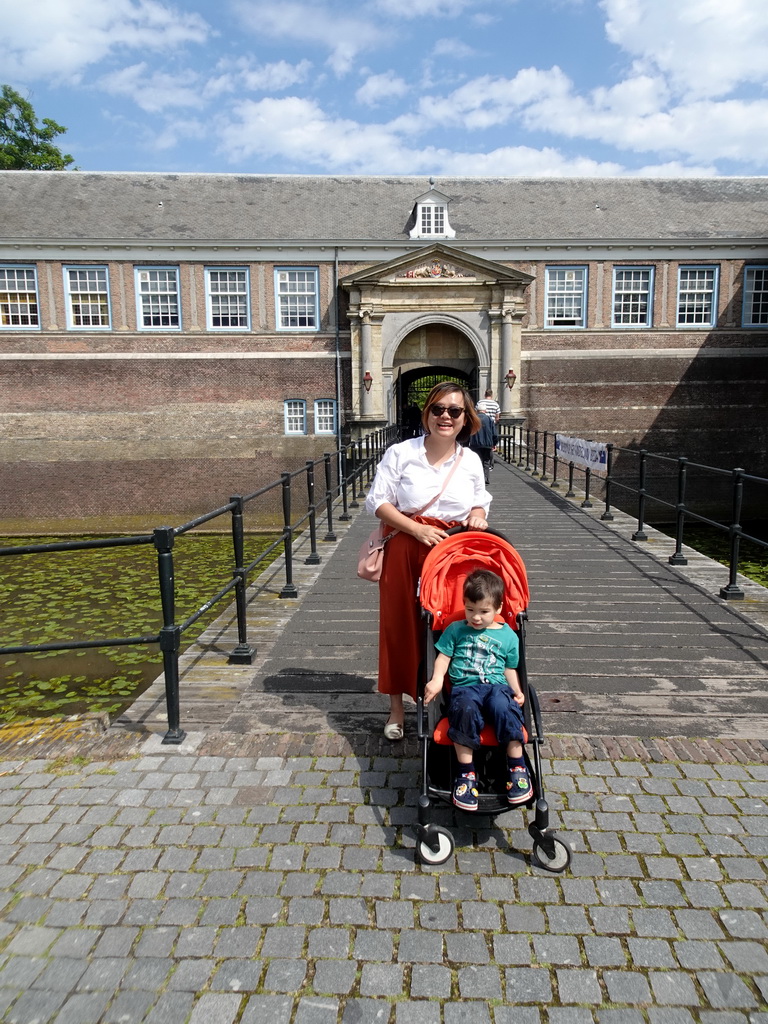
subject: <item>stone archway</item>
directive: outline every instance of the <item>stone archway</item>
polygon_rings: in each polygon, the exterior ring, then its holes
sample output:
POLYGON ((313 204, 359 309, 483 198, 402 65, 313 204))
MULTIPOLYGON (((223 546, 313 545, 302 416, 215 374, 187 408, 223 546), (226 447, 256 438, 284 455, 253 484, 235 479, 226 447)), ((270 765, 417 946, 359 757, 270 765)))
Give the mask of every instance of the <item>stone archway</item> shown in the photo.
POLYGON ((339 283, 349 292, 348 313, 351 331, 351 427, 359 432, 395 420, 400 408, 397 384, 402 374, 418 368, 445 367, 465 375, 474 388, 491 386, 503 401, 502 414, 515 412, 508 390, 502 395, 503 378, 510 367, 520 377, 521 324, 525 312, 524 293, 533 278, 522 272, 438 243, 345 276, 339 283))
POLYGON ((421 425, 421 413, 428 394, 437 383, 448 380, 453 381, 475 395, 477 374, 468 375, 449 366, 429 365, 410 368, 396 377, 397 385, 395 389, 396 403, 396 421, 399 427, 401 440, 418 435, 421 425))

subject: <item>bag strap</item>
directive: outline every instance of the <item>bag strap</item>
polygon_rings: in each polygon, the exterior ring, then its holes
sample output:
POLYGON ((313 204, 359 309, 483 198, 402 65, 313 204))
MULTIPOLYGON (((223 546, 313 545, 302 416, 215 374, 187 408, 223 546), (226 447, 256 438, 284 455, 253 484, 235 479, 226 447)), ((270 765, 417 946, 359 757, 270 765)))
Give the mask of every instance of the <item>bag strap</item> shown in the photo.
POLYGON ((447 486, 451 478, 458 466, 463 453, 463 447, 459 446, 456 458, 453 465, 447 475, 438 493, 418 511, 411 514, 412 516, 421 515, 433 504, 441 497, 447 486))

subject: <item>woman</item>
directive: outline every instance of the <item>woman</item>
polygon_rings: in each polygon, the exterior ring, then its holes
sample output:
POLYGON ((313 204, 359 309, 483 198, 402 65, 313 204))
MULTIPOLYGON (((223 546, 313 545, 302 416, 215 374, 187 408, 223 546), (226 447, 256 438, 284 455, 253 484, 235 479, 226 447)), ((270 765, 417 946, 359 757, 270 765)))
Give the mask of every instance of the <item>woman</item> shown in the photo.
POLYGON ((416 584, 428 551, 447 536, 447 529, 460 524, 476 530, 486 530, 491 495, 485 490, 482 464, 476 453, 462 447, 481 426, 468 392, 454 382, 446 381, 434 386, 421 413, 425 436, 411 438, 389 448, 381 460, 365 506, 384 523, 398 531, 386 545, 380 582, 379 691, 390 696, 390 712, 383 734, 392 741, 402 739, 404 720, 403 693, 415 698, 421 653, 423 626, 416 594, 416 584))

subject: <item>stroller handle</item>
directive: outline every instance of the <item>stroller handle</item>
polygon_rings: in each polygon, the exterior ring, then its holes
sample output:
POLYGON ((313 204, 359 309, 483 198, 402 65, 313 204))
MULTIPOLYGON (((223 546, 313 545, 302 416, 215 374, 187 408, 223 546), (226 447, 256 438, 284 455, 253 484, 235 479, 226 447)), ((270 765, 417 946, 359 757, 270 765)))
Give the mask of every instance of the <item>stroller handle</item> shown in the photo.
MULTIPOLYGON (((470 528, 461 524, 450 528, 446 532, 449 537, 464 532, 470 532, 470 528)), ((508 542, 508 538, 500 532, 489 527, 481 531, 471 531, 498 537, 508 542)))

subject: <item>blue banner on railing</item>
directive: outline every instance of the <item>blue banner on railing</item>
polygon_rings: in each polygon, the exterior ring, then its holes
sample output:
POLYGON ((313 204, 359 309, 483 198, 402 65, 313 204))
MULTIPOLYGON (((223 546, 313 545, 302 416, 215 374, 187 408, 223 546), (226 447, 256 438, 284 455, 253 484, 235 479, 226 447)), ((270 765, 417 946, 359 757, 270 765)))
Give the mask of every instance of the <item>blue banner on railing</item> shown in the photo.
POLYGON ((607 444, 567 436, 557 433, 556 438, 556 452, 558 459, 567 462, 573 462, 577 467, 588 468, 594 473, 605 473, 607 469, 607 444))

